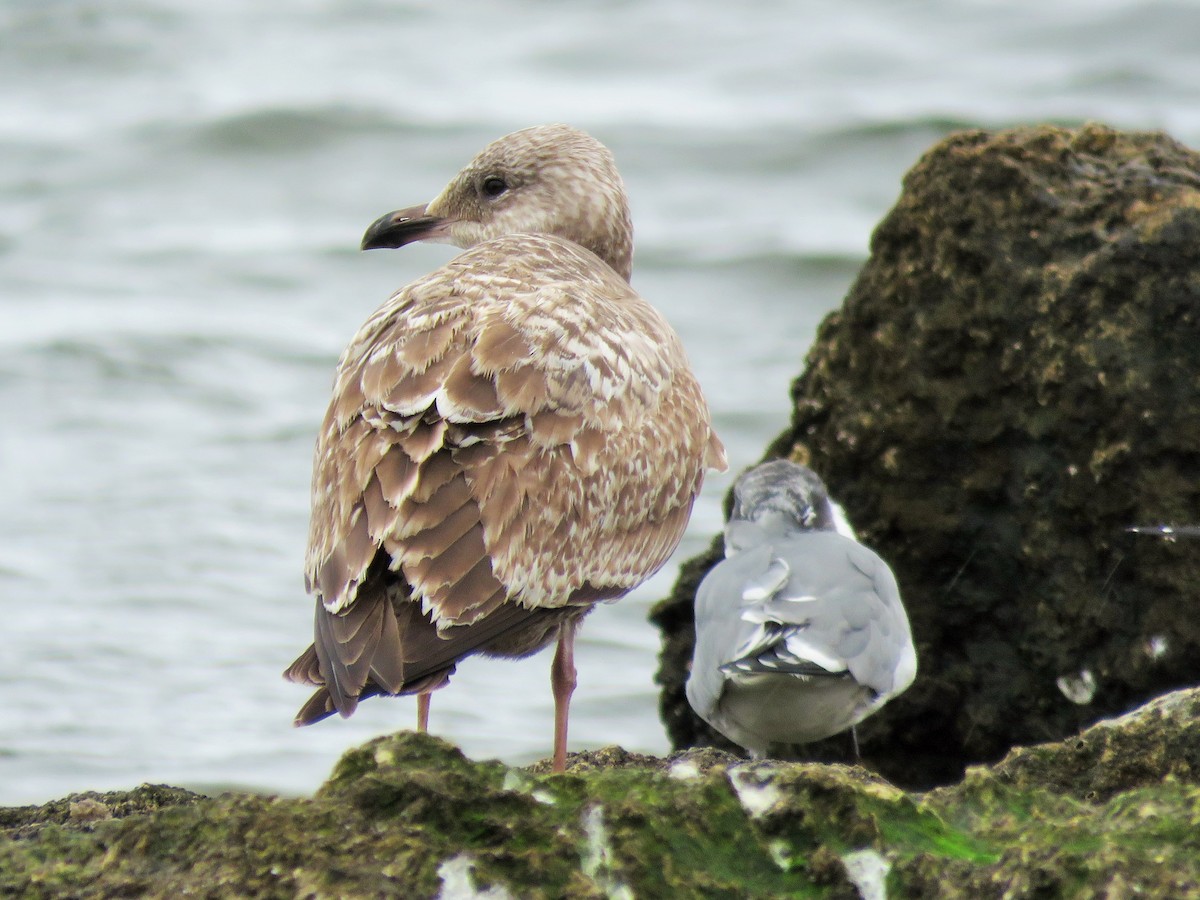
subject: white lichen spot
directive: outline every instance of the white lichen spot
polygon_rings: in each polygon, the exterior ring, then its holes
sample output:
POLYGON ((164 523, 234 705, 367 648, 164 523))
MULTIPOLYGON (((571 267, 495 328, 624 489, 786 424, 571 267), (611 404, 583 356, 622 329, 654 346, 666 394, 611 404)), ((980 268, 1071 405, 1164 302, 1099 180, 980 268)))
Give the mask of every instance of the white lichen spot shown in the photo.
POLYGON ((760 817, 774 808, 781 798, 781 790, 769 779, 747 767, 737 766, 728 770, 728 778, 743 807, 752 818, 760 817))
POLYGON ((692 760, 679 760, 672 763, 668 770, 668 776, 674 779, 684 781, 694 780, 700 777, 701 773, 699 767, 692 760))
POLYGON ((1153 635, 1146 641, 1146 654, 1153 660, 1157 660, 1164 656, 1168 651, 1169 645, 1167 638, 1162 635, 1153 635))
POLYGON ((583 872, 609 900, 635 900, 631 889, 614 873, 614 854, 604 821, 602 808, 597 804, 588 808, 583 814, 582 825, 586 842, 581 855, 581 868, 583 872))
POLYGON ((527 794, 536 801, 544 805, 554 805, 558 799, 548 790, 536 786, 532 779, 515 769, 509 769, 506 773, 502 785, 502 789, 510 792, 527 794))
POLYGON ((858 890, 862 900, 887 900, 886 884, 886 878, 891 866, 883 856, 874 849, 868 848, 844 854, 841 859, 848 877, 858 890))
POLYGON ((515 900, 512 894, 502 885, 494 885, 481 891, 475 884, 473 874, 475 863, 467 854, 459 854, 442 862, 438 869, 438 874, 442 881, 442 885, 436 900, 515 900))
POLYGON ((1094 698, 1097 688, 1095 677, 1089 669, 1084 668, 1076 675, 1064 675, 1056 679, 1056 684, 1061 693, 1070 701, 1079 705, 1089 704, 1094 698))
POLYGON ((785 841, 781 839, 777 839, 770 842, 767 849, 773 861, 782 871, 787 872, 791 870, 794 863, 794 858, 791 846, 785 841))
POLYGON ((373 756, 375 762, 378 767, 383 768, 394 766, 396 759, 394 751, 386 747, 380 747, 375 752, 373 756))

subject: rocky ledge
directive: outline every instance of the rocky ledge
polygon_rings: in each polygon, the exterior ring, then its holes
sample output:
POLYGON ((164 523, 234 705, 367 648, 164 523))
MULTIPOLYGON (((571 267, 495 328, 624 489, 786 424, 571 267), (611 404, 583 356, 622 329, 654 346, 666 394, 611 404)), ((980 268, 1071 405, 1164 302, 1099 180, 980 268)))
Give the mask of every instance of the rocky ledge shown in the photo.
POLYGON ((604 897, 1057 897, 1194 896, 1200 885, 1200 689, 1171 693, 1125 717, 1105 721, 1064 742, 1016 749, 995 766, 970 768, 958 786, 907 794, 858 766, 796 762, 747 762, 715 749, 688 750, 663 760, 611 749, 573 755, 566 775, 470 760, 440 739, 407 733, 379 739, 347 753, 314 797, 297 799, 231 793, 213 799, 173 788, 145 786, 129 792, 77 795, 39 807, 0 809, 0 895, 26 897, 473 897, 500 898, 604 897))

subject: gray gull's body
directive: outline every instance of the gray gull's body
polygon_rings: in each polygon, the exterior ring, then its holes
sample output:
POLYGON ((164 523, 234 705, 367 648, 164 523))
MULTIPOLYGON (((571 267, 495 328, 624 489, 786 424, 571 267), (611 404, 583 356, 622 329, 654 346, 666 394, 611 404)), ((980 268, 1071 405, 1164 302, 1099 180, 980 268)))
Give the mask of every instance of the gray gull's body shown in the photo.
POLYGON ((362 697, 418 693, 418 728, 425 728, 429 692, 445 685, 459 660, 470 655, 522 657, 558 640, 551 676, 556 704, 554 768, 565 766, 567 711, 575 681, 573 642, 576 625, 596 602, 622 596, 663 566, 680 540, 707 467, 724 468, 724 452, 680 342, 664 318, 631 289, 632 230, 624 189, 610 152, 592 137, 563 125, 528 128, 491 143, 431 203, 384 215, 367 230, 362 248, 397 247, 418 240, 446 241, 467 249, 447 264, 401 289, 368 319, 343 354, 315 454, 306 584, 316 598, 315 642, 284 674, 319 688, 297 715, 297 725, 352 712, 362 697))
POLYGON ((891 569, 877 555, 838 529, 838 516, 823 483, 811 470, 782 459, 760 465, 741 476, 735 485, 733 510, 726 528, 726 558, 705 576, 695 596, 696 644, 686 692, 690 705, 707 723, 757 756, 766 756, 769 744, 814 742, 854 726, 913 683, 917 661, 908 622, 891 569))

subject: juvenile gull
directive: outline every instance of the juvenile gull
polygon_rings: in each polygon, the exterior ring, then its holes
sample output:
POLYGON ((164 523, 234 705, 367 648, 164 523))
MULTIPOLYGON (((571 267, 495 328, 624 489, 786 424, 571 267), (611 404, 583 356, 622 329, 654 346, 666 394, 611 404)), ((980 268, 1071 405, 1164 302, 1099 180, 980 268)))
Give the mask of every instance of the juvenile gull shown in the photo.
POLYGON ((610 151, 590 136, 565 125, 520 130, 489 145, 430 203, 381 216, 365 233, 362 248, 399 247, 418 240, 446 241, 467 249, 451 262, 400 290, 368 319, 343 354, 315 453, 306 585, 316 597, 315 642, 284 674, 293 681, 320 686, 295 719, 305 725, 337 712, 348 717, 365 696, 418 693, 418 729, 426 725, 429 692, 445 685, 459 660, 470 655, 522 658, 558 639, 551 680, 555 701, 554 768, 564 769, 569 700, 575 684, 573 641, 577 624, 596 603, 624 595, 659 569, 678 545, 707 467, 725 468, 724 452, 678 338, 662 316, 631 289, 632 227, 625 192, 610 151))
POLYGON ((823 483, 811 470, 783 459, 760 465, 741 476, 735 484, 733 509, 725 530, 726 558, 705 576, 696 595, 696 645, 686 692, 691 707, 710 725, 757 756, 765 756, 771 743, 810 743, 852 727, 911 685, 916 673, 916 657, 907 618, 892 571, 877 555, 838 529, 838 515, 823 483))

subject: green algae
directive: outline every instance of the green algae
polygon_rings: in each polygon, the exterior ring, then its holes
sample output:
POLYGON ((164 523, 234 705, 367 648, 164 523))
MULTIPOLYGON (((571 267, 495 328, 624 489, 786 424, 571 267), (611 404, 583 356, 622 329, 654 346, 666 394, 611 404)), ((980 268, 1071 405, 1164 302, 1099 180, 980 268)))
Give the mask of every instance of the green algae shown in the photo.
MULTIPOLYGON (((782 872, 756 837, 727 782, 715 771, 693 785, 650 767, 604 768, 563 775, 521 774, 514 780, 500 763, 467 761, 457 749, 430 737, 402 734, 349 751, 312 800, 285 800, 245 795, 204 798, 82 825, 40 823, 36 831, 13 829, 0 845, 0 894, 59 896, 167 895, 191 888, 213 896, 435 896, 442 882, 441 867, 456 856, 470 859, 475 886, 503 885, 520 897, 604 896, 625 885, 638 896, 668 896, 679 890, 697 891, 696 896, 806 896, 813 888, 802 874, 782 872), (585 862, 599 853, 609 861, 585 871, 585 862)), ((26 810, 23 826, 38 820, 26 810)))
POLYGON ((964 828, 988 840, 998 851, 996 858, 985 866, 950 863, 940 875, 927 857, 915 856, 897 865, 899 878, 915 887, 936 888, 936 896, 1024 896, 1042 890, 1046 896, 1191 896, 1200 886, 1200 795, 1195 786, 1184 786, 1170 781, 1118 794, 1103 802, 1088 802, 1042 790, 1020 789, 999 783, 993 775, 972 772, 963 790, 936 791, 926 803, 952 816, 964 828), (1110 894, 1114 883, 1125 886, 1110 894))
POLYGON ((1200 689, 1166 696, 1128 716, 1096 726, 1064 742, 1018 749, 993 767, 972 767, 960 784, 922 794, 904 792, 861 767, 772 761, 747 762, 714 750, 688 751, 666 760, 610 749, 573 755, 565 774, 472 761, 441 739, 407 733, 381 738, 348 752, 313 798, 284 799, 236 793, 210 798, 174 789, 147 786, 128 793, 80 795, 41 806, 0 811, 0 896, 39 897, 203 896, 208 897, 435 897, 451 882, 523 898, 588 897, 852 897, 857 894, 844 862, 855 851, 874 851, 891 867, 885 878, 890 897, 1185 896, 1200 889, 1200 770, 1180 763, 1179 751, 1196 744, 1200 689))

